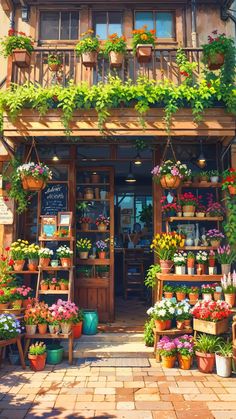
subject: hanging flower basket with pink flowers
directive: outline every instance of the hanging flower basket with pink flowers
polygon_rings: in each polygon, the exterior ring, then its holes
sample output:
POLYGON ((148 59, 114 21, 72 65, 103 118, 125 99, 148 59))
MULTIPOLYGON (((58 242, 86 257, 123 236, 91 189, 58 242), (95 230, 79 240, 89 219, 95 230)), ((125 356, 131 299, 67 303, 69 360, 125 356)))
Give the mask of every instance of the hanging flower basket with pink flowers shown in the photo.
POLYGON ((178 188, 180 184, 182 179, 191 175, 191 170, 187 168, 187 166, 179 161, 175 162, 171 160, 167 160, 161 164, 154 167, 151 173, 153 174, 153 180, 160 183, 163 188, 166 189, 174 189, 178 188))

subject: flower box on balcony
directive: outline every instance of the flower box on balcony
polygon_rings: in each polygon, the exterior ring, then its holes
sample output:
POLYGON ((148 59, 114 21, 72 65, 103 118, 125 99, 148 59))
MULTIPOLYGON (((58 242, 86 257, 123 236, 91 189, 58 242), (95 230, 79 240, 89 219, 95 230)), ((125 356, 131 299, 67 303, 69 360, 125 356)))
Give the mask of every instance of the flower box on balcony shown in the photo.
POLYGON ((228 320, 227 318, 219 321, 217 322, 206 321, 204 320, 194 318, 193 321, 193 329, 196 331, 210 334, 215 335, 219 335, 223 333, 227 332, 228 328, 228 320))
POLYGON ((137 58, 139 62, 148 62, 150 61, 152 57, 152 53, 153 45, 151 44, 138 44, 136 48, 136 52, 137 58))
POLYGON ((121 67, 123 62, 124 56, 124 54, 119 52, 112 51, 109 53, 110 65, 112 67, 121 67))
POLYGON ((97 52, 95 51, 90 51, 88 52, 84 52, 82 55, 82 62, 85 67, 89 67, 91 68, 96 66, 97 60, 97 52))
POLYGON ((31 56, 29 52, 25 49, 15 49, 13 52, 13 61, 18 67, 23 68, 29 67, 31 60, 31 56))

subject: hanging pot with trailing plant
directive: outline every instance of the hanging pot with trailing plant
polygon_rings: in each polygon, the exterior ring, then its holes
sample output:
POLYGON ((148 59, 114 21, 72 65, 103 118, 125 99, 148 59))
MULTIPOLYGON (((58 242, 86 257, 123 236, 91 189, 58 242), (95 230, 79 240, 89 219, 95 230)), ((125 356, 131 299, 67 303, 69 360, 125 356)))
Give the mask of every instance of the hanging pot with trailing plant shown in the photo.
POLYGON ((211 35, 208 36, 208 44, 202 45, 203 51, 203 62, 208 65, 209 70, 218 70, 224 65, 225 59, 226 54, 227 54, 234 50, 235 47, 233 38, 228 37, 223 33, 219 34, 217 30, 214 30, 211 35))
POLYGON ((62 60, 60 56, 56 54, 49 54, 47 60, 48 66, 50 71, 55 72, 59 71, 62 65, 62 60))
POLYGON ((12 56, 12 60, 14 64, 18 67, 23 68, 29 67, 31 59, 31 54, 33 50, 33 42, 30 36, 26 36, 26 34, 22 32, 18 32, 11 28, 8 32, 8 36, 7 36, 1 41, 2 46, 2 50, 4 57, 12 56))

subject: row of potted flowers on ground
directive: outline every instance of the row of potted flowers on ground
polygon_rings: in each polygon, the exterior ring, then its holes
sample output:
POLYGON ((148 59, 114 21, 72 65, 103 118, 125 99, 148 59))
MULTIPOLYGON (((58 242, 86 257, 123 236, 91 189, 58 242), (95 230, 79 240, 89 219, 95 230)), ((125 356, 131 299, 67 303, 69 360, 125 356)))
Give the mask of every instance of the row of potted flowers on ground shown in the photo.
POLYGON ((157 350, 161 357, 162 366, 168 368, 173 368, 178 360, 179 367, 184 370, 189 370, 193 364, 194 357, 196 357, 198 370, 204 373, 212 373, 216 364, 216 371, 219 376, 224 377, 230 377, 232 370, 232 364, 233 354, 232 343, 215 336, 204 334, 201 335, 194 340, 192 336, 187 334, 182 336, 172 339, 165 335, 157 344, 157 350))
POLYGON ((225 215, 225 210, 223 206, 219 203, 214 200, 212 193, 207 193, 206 198, 206 205, 203 204, 203 200, 201 195, 196 196, 191 192, 187 192, 182 194, 178 198, 172 194, 171 198, 171 202, 168 202, 168 197, 164 195, 161 199, 162 209, 162 213, 167 217, 175 216, 182 217, 196 216, 197 218, 212 217, 221 217, 225 215))

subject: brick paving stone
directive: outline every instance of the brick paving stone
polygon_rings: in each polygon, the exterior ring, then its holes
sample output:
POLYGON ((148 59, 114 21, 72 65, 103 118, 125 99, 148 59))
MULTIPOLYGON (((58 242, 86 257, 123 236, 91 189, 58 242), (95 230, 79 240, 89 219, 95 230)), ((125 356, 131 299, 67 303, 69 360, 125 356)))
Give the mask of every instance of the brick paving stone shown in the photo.
POLYGON ((214 419, 214 417, 210 411, 208 410, 201 410, 199 411, 188 411, 190 412, 184 411, 176 411, 176 415, 178 419, 214 419))
POLYGON ((190 394, 184 394, 184 399, 190 401, 219 401, 219 399, 217 395, 215 394, 196 394, 198 395, 190 394))
POLYGON ((24 419, 28 411, 29 410, 25 410, 11 409, 10 411, 8 410, 2 410, 0 414, 0 418, 3 419, 24 419))
POLYGON ((119 401, 121 402, 117 402, 116 407, 116 409, 121 410, 133 410, 135 409, 135 405, 134 402, 133 402, 119 401))
POLYGON ((183 395, 169 394, 165 394, 167 395, 161 395, 160 398, 162 401, 168 401, 173 402, 178 401, 182 401, 184 400, 183 395))
POLYGON ((57 408, 68 408, 73 409, 76 401, 76 395, 58 395, 55 404, 56 409, 57 408))
POLYGON ((137 401, 136 403, 135 401, 135 407, 138 411, 139 409, 142 410, 174 410, 173 405, 171 402, 157 401, 146 401, 148 402, 143 401, 141 402, 137 401))
POLYGON ((103 410, 108 412, 111 410, 115 410, 116 406, 116 403, 114 402, 107 402, 103 401, 105 402, 77 402, 75 405, 75 410, 103 410))
POLYGON ((119 419, 153 419, 152 413, 150 411, 146 410, 139 410, 141 411, 133 410, 122 410, 124 411, 118 410, 113 410, 108 412, 105 410, 103 411, 97 410, 96 409, 94 418, 108 419, 112 418, 119 419))
POLYGON ((221 411, 213 410, 212 413, 214 418, 217 419, 235 419, 236 417, 236 410, 232 411, 221 411))
POLYGON ((236 402, 225 402, 219 401, 216 403, 208 402, 207 405, 210 410, 236 410, 236 402))
POLYGON ((153 419, 176 419, 177 417, 175 413, 175 412, 170 411, 166 412, 160 411, 154 411, 153 413, 152 411, 153 417, 153 419))
POLYGON ((112 395, 114 394, 115 396, 115 388, 96 388, 94 392, 94 394, 108 394, 112 395))

